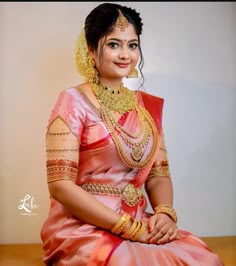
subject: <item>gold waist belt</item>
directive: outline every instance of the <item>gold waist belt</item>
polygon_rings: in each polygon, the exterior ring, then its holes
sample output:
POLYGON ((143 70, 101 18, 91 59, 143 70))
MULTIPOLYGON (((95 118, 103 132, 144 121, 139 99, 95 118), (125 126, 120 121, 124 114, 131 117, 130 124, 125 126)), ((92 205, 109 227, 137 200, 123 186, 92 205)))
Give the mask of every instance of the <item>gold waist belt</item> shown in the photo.
POLYGON ((134 185, 130 183, 123 187, 106 184, 88 183, 84 183, 81 187, 88 192, 96 194, 106 195, 121 196, 123 201, 129 206, 132 207, 139 203, 143 198, 142 190, 134 187, 134 185))

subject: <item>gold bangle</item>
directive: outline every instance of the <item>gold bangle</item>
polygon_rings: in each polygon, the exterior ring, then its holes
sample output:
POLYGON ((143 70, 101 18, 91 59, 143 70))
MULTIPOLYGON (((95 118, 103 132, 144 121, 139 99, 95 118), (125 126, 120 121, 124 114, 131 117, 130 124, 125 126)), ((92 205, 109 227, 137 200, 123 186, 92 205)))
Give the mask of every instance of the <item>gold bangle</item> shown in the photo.
POLYGON ((117 229, 116 234, 119 235, 123 230, 130 220, 131 218, 130 214, 129 216, 128 214, 124 223, 123 221, 123 224, 117 229))
POLYGON ((134 219, 131 226, 130 227, 121 237, 126 238, 124 239, 129 239, 129 236, 133 233, 137 226, 138 222, 138 221, 134 219))
POLYGON ((141 226, 139 230, 135 236, 133 236, 132 240, 136 241, 137 240, 138 240, 141 235, 142 237, 143 232, 144 233, 146 226, 144 222, 142 220, 141 222, 141 226))
POLYGON ((130 215, 126 213, 121 216, 121 217, 113 227, 112 226, 111 232, 115 234, 119 234, 116 232, 119 232, 120 233, 130 219, 130 215))
POLYGON ((141 228, 142 224, 141 221, 137 221, 137 224, 135 230, 128 236, 130 240, 135 240, 132 238, 134 238, 137 233, 138 233, 141 228))
POLYGON ((174 208, 169 205, 168 205, 163 204, 159 205, 156 207, 154 209, 155 214, 161 213, 165 213, 166 214, 176 223, 177 223, 177 215, 174 209, 174 208))

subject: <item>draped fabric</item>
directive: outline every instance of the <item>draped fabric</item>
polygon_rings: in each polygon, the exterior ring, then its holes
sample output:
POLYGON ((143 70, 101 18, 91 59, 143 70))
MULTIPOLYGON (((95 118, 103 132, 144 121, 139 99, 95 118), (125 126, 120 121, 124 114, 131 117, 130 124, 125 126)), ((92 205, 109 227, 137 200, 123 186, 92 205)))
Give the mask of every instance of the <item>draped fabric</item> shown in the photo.
MULTIPOLYGON (((128 167, 119 155, 116 146, 110 135, 99 111, 89 100, 83 92, 75 88, 71 88, 61 92, 49 119, 46 141, 47 145, 47 170, 48 182, 58 182, 63 179, 69 179, 88 191, 99 201, 118 213, 128 212, 133 219, 146 220, 150 215, 146 210, 147 205, 145 197, 138 199, 138 203, 130 207, 122 198, 120 191, 130 183, 134 189, 142 189, 146 179, 161 176, 170 177, 167 154, 164 141, 164 136, 161 123, 163 100, 145 93, 136 92, 137 98, 140 105, 146 108, 153 118, 157 131, 157 137, 156 150, 149 162, 141 169, 128 167)), ((96 266, 100 265, 115 266, 143 266, 158 265, 162 266, 183 265, 192 265, 218 266, 223 265, 217 255, 211 252, 207 246, 199 238, 188 232, 181 230, 182 238, 163 245, 139 243, 125 240, 109 232, 90 224, 84 222, 75 217, 58 202, 50 197, 51 204, 49 214, 41 229, 41 236, 45 252, 44 261, 46 265, 71 266, 96 266)), ((133 115, 122 117, 122 125, 132 128, 139 125, 133 115)), ((147 153, 152 147, 153 142, 149 142, 146 148, 147 153)))

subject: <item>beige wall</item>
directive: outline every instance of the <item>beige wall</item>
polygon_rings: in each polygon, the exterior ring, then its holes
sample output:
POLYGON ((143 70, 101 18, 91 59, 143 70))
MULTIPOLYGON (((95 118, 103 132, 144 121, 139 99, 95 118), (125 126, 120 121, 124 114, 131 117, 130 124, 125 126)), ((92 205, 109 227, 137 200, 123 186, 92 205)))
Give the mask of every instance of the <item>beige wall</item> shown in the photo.
MULTIPOLYGON (((180 215, 180 226, 202 235, 224 235, 235 234, 236 215, 234 209, 235 195, 232 188, 235 187, 235 143, 234 139, 235 127, 233 117, 235 113, 236 69, 235 3, 163 3, 125 2, 131 6, 135 7, 141 12, 144 22, 144 32, 142 45, 145 58, 145 68, 147 91, 165 97, 165 125, 175 191, 176 207, 180 215), (204 129, 199 135, 191 118, 199 119, 196 115, 200 107, 204 129), (222 125, 215 117, 215 110, 219 110, 219 103, 224 110, 221 114, 222 125), (201 106, 194 104, 194 100, 202 102, 201 106), (193 103, 186 104, 185 98, 193 103), (211 100, 211 110, 207 99, 211 100), (202 160, 204 153, 208 156, 202 160), (175 104, 177 98, 180 105, 175 104), (229 221, 226 227, 224 221, 229 221), (216 134, 217 140, 213 141, 216 134), (222 139, 227 142, 222 144, 222 139), (217 143, 219 149, 215 149, 217 143)), ((81 81, 74 67, 74 45, 86 15, 97 4, 96 2, 18 3, 2 2, 0 6, 0 72, 1 87, 0 92, 0 133, 1 154, 0 159, 0 190, 1 212, 0 243, 25 243, 40 242, 40 229, 49 209, 49 197, 47 189, 45 169, 45 134, 48 117, 60 91, 81 81), (21 210, 22 205, 25 198, 25 204, 21 210)))

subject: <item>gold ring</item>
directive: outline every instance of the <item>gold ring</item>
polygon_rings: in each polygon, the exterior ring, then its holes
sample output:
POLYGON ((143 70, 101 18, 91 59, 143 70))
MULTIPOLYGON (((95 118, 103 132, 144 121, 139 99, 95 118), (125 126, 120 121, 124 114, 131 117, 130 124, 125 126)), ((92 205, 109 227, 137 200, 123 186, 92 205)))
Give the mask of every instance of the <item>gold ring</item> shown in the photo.
POLYGON ((171 229, 170 227, 169 232, 170 235, 173 234, 174 231, 172 227, 171 229))

